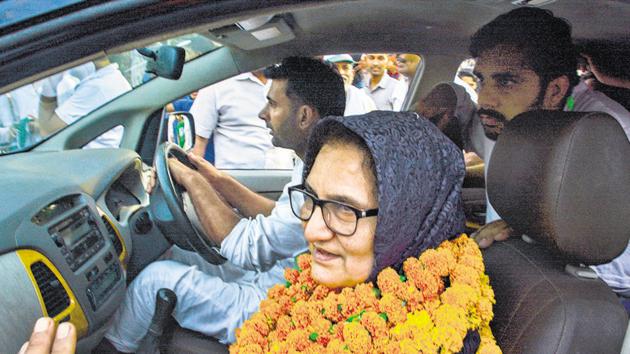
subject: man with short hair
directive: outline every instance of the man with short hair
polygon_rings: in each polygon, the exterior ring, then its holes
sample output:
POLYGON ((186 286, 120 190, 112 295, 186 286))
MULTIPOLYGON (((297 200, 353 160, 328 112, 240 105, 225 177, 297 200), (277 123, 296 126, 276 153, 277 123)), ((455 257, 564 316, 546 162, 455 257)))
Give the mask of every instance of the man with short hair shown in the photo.
POLYGON ((325 55, 323 60, 335 66, 337 70, 343 79, 346 95, 346 106, 344 116, 364 114, 377 109, 372 99, 362 90, 352 85, 355 74, 353 66, 355 62, 349 54, 325 55))
POLYGON ((396 58, 398 71, 403 77, 399 79, 408 85, 409 85, 414 76, 421 61, 420 56, 410 53, 399 53, 396 58))
MULTIPOLYGON (((495 142, 504 129, 505 124, 521 113, 533 110, 599 111, 608 113, 618 121, 630 139, 630 113, 619 104, 602 94, 588 90, 583 83, 578 85, 576 53, 572 41, 570 24, 565 20, 554 16, 551 11, 526 7, 515 9, 498 17, 478 30, 471 39, 470 51, 476 62, 474 73, 479 81, 478 109, 472 120, 472 124, 465 139, 472 148, 485 162, 486 171, 495 142)), ((622 255, 609 264, 593 267, 599 276, 616 292, 630 294, 630 247, 622 255)), ((486 225, 473 235, 482 248, 488 247, 496 240, 505 240, 513 231, 487 202, 486 225)))
MULTIPOLYGON (((235 341, 235 329, 256 310, 270 287, 283 281, 284 268, 295 266, 293 256, 307 250, 300 221, 292 214, 287 190, 288 186, 300 184, 302 177, 302 164, 300 160, 295 166, 291 182, 286 185, 280 198, 277 202, 265 198, 246 188, 230 176, 219 171, 200 157, 189 154, 190 161, 197 166, 198 171, 192 170, 176 160, 168 162, 173 178, 187 190, 206 236, 221 247, 221 254, 229 261, 220 266, 207 263, 197 254, 173 247, 170 259, 155 262, 144 269, 128 288, 126 299, 115 315, 113 324, 105 336, 120 351, 135 352, 150 323, 154 309, 156 291, 161 288, 171 288, 179 298, 173 314, 179 325, 214 337, 224 344, 235 341)), ((267 68, 263 74, 272 81, 265 106, 259 116, 272 131, 274 146, 293 149, 301 159, 305 154, 307 137, 319 119, 329 115, 342 116, 345 106, 344 82, 334 70, 321 62, 310 58, 292 57, 284 59, 281 64, 267 68)))
POLYGON ((201 89, 189 112, 194 116, 196 137, 193 152, 199 156, 204 156, 209 142, 214 148, 214 165, 221 169, 255 169, 292 167, 291 159, 289 154, 288 162, 279 166, 272 166, 265 162, 272 159, 275 150, 271 142, 272 138, 264 122, 258 118, 258 113, 265 104, 265 97, 267 80, 261 70, 251 72, 238 75, 201 89))
POLYGON ((367 53, 365 58, 370 76, 369 81, 364 89, 367 94, 372 98, 378 110, 389 110, 400 111, 405 98, 406 88, 403 83, 389 76, 387 72, 388 56, 386 53, 367 53))

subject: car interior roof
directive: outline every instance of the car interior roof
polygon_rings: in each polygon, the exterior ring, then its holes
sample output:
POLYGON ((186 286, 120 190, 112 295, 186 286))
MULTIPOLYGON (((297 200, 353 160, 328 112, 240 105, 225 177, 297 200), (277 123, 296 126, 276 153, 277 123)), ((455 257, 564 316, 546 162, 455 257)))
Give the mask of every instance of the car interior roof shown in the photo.
MULTIPOLYGON (((358 0, 354 1, 268 1, 264 3, 241 1, 179 4, 159 3, 144 0, 125 7, 108 3, 88 8, 82 8, 74 13, 10 33, 0 36, 0 47, 13 49, 0 54, 0 61, 4 63, 0 80, 1 91, 7 91, 35 78, 40 78, 62 69, 68 64, 104 50, 114 52, 126 48, 140 47, 156 40, 194 31, 204 33, 251 17, 267 14, 283 14, 292 28, 295 40, 278 45, 275 50, 292 54, 313 55, 337 52, 361 52, 377 50, 391 52, 422 52, 447 55, 465 55, 470 35, 478 28, 496 16, 516 7, 511 0, 455 0, 433 1, 392 0, 385 2, 377 0, 358 0), (12 70, 14 64, 21 63, 22 70, 12 70), (168 21, 166 15, 186 21, 168 21), (50 45, 51 40, 61 41, 55 46, 50 45)), ((627 29, 630 24, 630 8, 627 1, 614 0, 580 1, 559 0, 543 7, 572 22, 575 38, 604 39, 622 39, 627 36, 627 29)))

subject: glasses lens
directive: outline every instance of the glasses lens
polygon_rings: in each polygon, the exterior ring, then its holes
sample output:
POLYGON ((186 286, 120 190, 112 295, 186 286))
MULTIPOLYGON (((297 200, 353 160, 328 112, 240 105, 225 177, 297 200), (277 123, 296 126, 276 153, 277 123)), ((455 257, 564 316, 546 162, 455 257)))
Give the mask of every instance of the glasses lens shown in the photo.
POLYGON ((290 191, 290 203, 292 211, 295 216, 305 221, 309 219, 312 213, 313 205, 313 199, 302 191, 297 189, 295 189, 290 191))
POLYGON ((354 211, 350 207, 340 203, 334 202, 327 202, 324 206, 324 217, 327 224, 332 230, 341 235, 352 235, 355 231, 357 224, 357 217, 354 211))

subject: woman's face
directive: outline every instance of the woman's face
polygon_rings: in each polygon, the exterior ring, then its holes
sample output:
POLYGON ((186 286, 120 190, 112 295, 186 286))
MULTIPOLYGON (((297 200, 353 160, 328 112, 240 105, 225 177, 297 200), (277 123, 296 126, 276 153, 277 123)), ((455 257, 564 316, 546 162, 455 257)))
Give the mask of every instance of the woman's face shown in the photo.
MULTIPOLYGON (((377 217, 359 218, 356 231, 351 237, 338 235, 327 227, 322 216, 321 208, 316 207, 310 220, 304 223, 304 233, 312 255, 312 276, 319 283, 333 288, 352 286, 365 281, 370 275, 374 261, 374 238, 377 217)), ((342 202, 362 210, 378 208, 376 180, 371 170, 364 162, 364 152, 354 145, 334 143, 324 145, 317 156, 310 173, 305 182, 305 187, 319 198, 342 202)))

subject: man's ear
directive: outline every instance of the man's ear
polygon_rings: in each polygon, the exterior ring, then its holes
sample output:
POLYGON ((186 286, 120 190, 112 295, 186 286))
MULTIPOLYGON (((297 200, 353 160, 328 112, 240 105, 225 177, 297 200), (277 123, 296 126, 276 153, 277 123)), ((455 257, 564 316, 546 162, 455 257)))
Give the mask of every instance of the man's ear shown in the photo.
POLYGON ((546 88, 545 95, 543 102, 543 109, 553 110, 562 108, 561 105, 568 93, 570 85, 569 79, 564 75, 550 81, 546 88))
POLYGON ((299 108, 297 113, 298 125, 301 129, 308 129, 319 119, 319 115, 315 108, 309 105, 301 105, 299 108))

